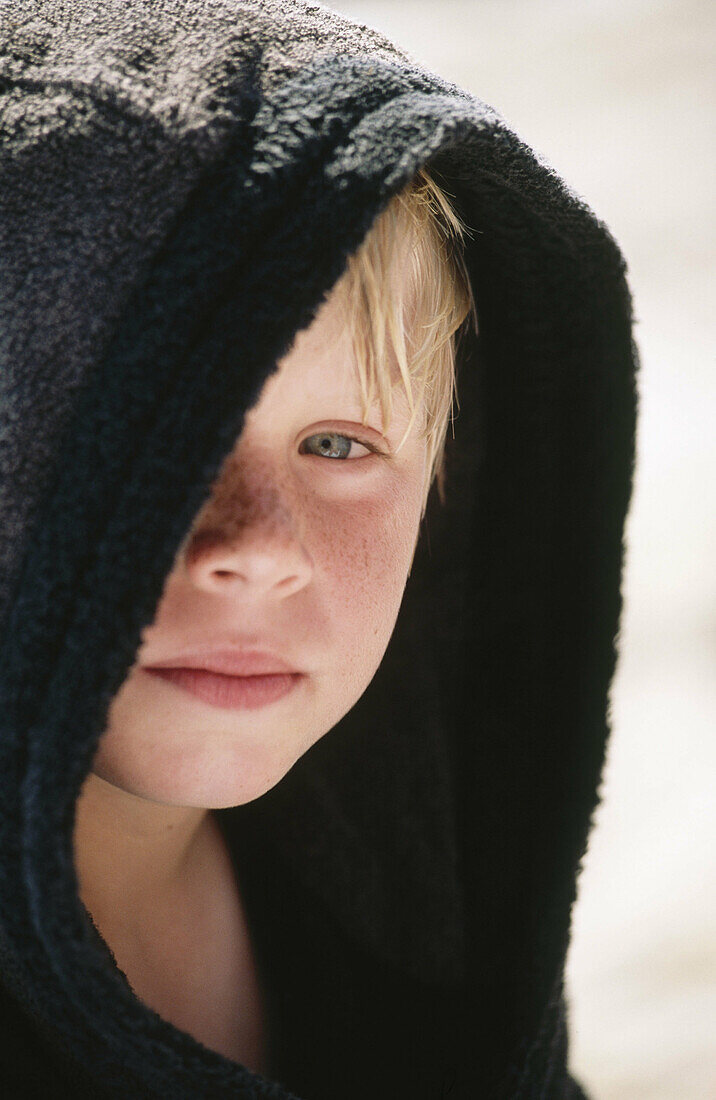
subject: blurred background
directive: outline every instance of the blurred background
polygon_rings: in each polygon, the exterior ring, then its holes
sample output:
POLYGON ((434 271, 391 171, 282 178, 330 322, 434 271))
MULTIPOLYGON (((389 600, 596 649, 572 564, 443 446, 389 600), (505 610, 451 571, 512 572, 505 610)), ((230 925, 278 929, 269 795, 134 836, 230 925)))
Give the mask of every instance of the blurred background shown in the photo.
POLYGON ((580 878, 567 971, 571 1069, 595 1100, 716 1100, 716 493, 716 374, 714 370, 715 156, 716 3, 698 0, 326 0, 327 6, 383 31, 429 68, 470 90, 498 110, 517 133, 566 180, 612 230, 627 260, 642 362, 636 481, 628 525, 620 658, 611 693, 611 736, 599 810, 580 878))

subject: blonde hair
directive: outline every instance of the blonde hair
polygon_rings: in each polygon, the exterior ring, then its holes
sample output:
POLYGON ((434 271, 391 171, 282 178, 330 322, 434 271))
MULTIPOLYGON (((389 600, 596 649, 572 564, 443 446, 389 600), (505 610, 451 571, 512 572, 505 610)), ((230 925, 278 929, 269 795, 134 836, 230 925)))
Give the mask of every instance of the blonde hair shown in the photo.
POLYGON ((403 190, 393 196, 349 261, 340 283, 346 295, 348 325, 359 373, 365 422, 377 389, 385 430, 391 418, 393 381, 386 352, 390 339, 411 413, 410 421, 397 450, 403 446, 418 416, 424 415, 421 432, 427 443, 426 466, 421 519, 425 512, 429 490, 436 475, 440 503, 445 504, 444 452, 448 423, 452 421, 453 399, 458 406, 455 373, 456 353, 461 337, 470 323, 477 332, 477 313, 463 254, 464 235, 471 235, 451 205, 447 195, 424 167, 403 190), (409 279, 401 278, 401 266, 409 259, 409 279), (409 313, 407 301, 413 297, 409 313))

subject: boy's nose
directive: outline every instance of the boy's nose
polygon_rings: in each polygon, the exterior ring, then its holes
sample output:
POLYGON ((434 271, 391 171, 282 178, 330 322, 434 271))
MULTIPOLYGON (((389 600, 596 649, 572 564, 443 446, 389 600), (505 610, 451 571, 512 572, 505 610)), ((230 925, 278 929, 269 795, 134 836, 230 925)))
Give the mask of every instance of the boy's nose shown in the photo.
POLYGON ((213 530, 198 532, 192 539, 187 549, 185 562, 187 571, 193 583, 204 590, 226 595, 272 595, 279 599, 294 594, 307 585, 312 574, 312 564, 305 550, 296 541, 273 537, 255 529, 243 531, 239 536, 228 539, 225 533, 213 530))
POLYGON ((185 568, 192 582, 206 591, 228 595, 288 597, 309 584, 313 570, 313 562, 296 531, 293 518, 275 487, 268 484, 254 485, 250 491, 245 483, 240 485, 226 481, 217 485, 210 500, 200 514, 187 541, 183 555, 185 568))

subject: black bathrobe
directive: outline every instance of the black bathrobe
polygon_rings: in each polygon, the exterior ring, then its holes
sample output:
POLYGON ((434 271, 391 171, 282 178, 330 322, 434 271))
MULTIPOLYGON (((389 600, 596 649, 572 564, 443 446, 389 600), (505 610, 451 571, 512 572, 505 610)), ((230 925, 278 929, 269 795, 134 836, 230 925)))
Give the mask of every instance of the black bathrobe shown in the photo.
POLYGON ((320 1100, 582 1097, 568 1070, 568 1003, 562 983, 578 879, 596 807, 609 730, 608 696, 617 656, 625 527, 633 479, 638 363, 624 259, 608 229, 490 106, 422 67, 374 30, 303 0, 1 0, 0 41, 0 1092, 4 1097, 257 1098, 320 1100), (445 505, 433 487, 395 630, 376 676, 355 706, 271 791, 246 806, 216 811, 237 869, 266 989, 271 1070, 256 1076, 162 1019, 137 998, 79 900, 73 853, 74 811, 112 700, 134 662, 142 629, 152 622, 173 560, 267 378, 330 291, 379 212, 422 165, 434 172, 472 232, 465 252, 480 328, 461 345, 458 364, 459 414, 447 437, 445 505))

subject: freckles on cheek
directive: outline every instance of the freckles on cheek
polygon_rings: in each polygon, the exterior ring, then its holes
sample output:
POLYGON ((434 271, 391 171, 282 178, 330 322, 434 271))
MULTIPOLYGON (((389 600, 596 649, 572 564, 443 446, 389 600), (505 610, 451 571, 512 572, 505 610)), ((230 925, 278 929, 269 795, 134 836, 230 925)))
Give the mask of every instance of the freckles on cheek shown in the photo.
POLYGON ((348 602, 359 596, 365 588, 373 567, 370 558, 370 550, 371 538, 368 524, 354 515, 343 515, 339 512, 333 512, 319 535, 316 556, 321 562, 323 569, 331 578, 333 584, 341 599, 348 602))
POLYGON ((403 592, 414 536, 413 527, 407 532, 403 516, 396 516, 395 511, 377 507, 342 515, 334 513, 323 543, 323 551, 330 547, 330 552, 323 557, 325 567, 330 571, 337 591, 349 612, 367 604, 376 610, 380 601, 391 607, 403 592))

